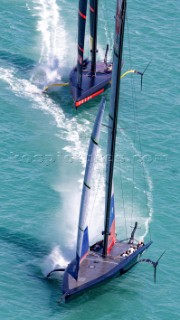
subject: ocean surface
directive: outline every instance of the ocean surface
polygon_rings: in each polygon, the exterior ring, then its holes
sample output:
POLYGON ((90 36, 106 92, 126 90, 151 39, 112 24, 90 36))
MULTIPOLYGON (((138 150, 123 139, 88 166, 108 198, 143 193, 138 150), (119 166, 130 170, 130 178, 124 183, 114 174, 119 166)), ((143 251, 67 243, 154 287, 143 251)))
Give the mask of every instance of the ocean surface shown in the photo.
MULTIPOLYGON (((100 96, 81 107, 76 112, 68 87, 53 89, 47 94, 41 93, 44 86, 55 81, 67 82, 69 73, 76 62, 77 30, 77 11, 78 1, 58 0, 0 0, 0 134, 0 163, 0 319, 6 320, 55 319, 68 320, 87 319, 108 320, 112 319, 131 320, 178 320, 180 315, 179 300, 180 295, 179 276, 179 207, 180 176, 179 159, 180 155, 179 100, 179 82, 180 4, 179 0, 151 1, 128 0, 128 5, 123 54, 123 72, 129 69, 144 70, 149 65, 144 75, 142 92, 139 76, 130 74, 121 80, 120 106, 114 175, 117 235, 121 239, 130 235, 131 227, 135 221, 140 222, 136 237, 145 241, 152 239, 153 243, 144 256, 156 260, 166 250, 159 264, 157 274, 157 284, 153 283, 153 269, 151 265, 141 263, 132 269, 128 273, 84 294, 68 304, 58 304, 61 295, 62 275, 46 280, 45 275, 57 265, 65 266, 75 255, 76 237, 81 188, 89 138, 100 100, 100 96)), ((104 181, 105 167, 107 128, 103 126, 93 182, 92 195, 89 211, 90 242, 99 239, 103 226, 104 181)), ((103 60, 106 44, 110 44, 109 62, 112 58, 114 20, 116 1, 99 0, 98 45, 98 59, 103 60)), ((107 101, 104 121, 106 125, 110 98, 110 89, 105 94, 107 101)), ((85 56, 89 56, 89 37, 87 24, 85 56)))

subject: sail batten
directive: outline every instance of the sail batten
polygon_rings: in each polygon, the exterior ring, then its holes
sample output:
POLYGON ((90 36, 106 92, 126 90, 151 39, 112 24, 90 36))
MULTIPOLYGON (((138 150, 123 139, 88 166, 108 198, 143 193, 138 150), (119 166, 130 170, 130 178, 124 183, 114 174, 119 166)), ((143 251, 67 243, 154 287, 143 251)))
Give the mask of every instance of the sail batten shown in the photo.
POLYGON ((115 241, 115 236, 112 241, 112 233, 115 232, 115 215, 112 225, 112 209, 114 213, 114 201, 112 205, 112 197, 114 200, 113 185, 113 173, 114 165, 115 149, 117 129, 118 110, 119 102, 120 78, 121 74, 122 58, 123 43, 124 31, 125 20, 126 6, 126 0, 117 0, 116 16, 114 45, 113 62, 112 82, 111 87, 111 96, 109 117, 108 130, 108 141, 107 154, 106 177, 106 185, 105 208, 105 223, 103 255, 106 256, 110 250, 112 245, 113 241, 115 241))
POLYGON ((76 260, 73 266, 74 270, 69 270, 69 272, 76 280, 78 276, 79 266, 82 261, 88 253, 89 247, 88 229, 87 222, 88 206, 90 194, 91 184, 94 166, 98 145, 100 134, 101 125, 105 107, 105 98, 103 97, 101 101, 94 125, 89 145, 85 171, 84 180, 81 199, 79 219, 78 230, 77 243, 76 256, 76 260))

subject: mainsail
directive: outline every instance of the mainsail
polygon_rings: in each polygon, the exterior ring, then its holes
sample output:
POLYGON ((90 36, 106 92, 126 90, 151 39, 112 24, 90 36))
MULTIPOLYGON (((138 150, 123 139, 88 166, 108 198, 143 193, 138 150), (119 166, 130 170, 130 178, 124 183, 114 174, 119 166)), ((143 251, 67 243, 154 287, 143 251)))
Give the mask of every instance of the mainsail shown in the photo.
POLYGON ((78 229, 77 245, 76 254, 76 259, 74 264, 72 268, 69 272, 76 280, 78 276, 79 265, 86 256, 88 252, 89 248, 88 230, 87 221, 87 210, 90 193, 91 185, 91 181, 93 173, 95 159, 97 151, 100 134, 100 130, 103 116, 105 107, 105 98, 103 97, 101 101, 94 125, 89 146, 86 164, 85 174, 84 179, 81 200, 80 211, 78 229))
POLYGON ((121 74, 122 58, 123 43, 124 33, 125 20, 126 8, 126 0, 117 0, 115 31, 113 62, 112 82, 111 87, 111 97, 109 117, 108 132, 107 162, 106 173, 106 186, 105 209, 105 223, 103 255, 106 256, 111 249, 115 240, 115 225, 114 206, 113 183, 113 173, 115 152, 115 148, 117 129, 118 110, 119 102, 120 78, 121 74))
POLYGON ((81 88, 82 78, 83 58, 84 50, 85 29, 86 23, 87 0, 79 0, 78 20, 78 50, 77 69, 77 80, 78 88, 76 89, 80 89, 81 88))
POLYGON ((96 71, 96 61, 97 43, 97 32, 98 14, 98 0, 90 0, 90 7, 89 5, 90 11, 90 42, 91 60, 91 71, 92 75, 95 75, 96 71))

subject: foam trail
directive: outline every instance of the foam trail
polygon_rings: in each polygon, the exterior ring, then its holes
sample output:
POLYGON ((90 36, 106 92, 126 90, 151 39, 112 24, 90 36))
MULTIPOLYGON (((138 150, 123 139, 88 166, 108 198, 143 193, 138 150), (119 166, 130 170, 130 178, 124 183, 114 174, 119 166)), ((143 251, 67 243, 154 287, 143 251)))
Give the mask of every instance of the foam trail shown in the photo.
POLYGON ((33 2, 35 5, 34 9, 35 9, 39 18, 37 28, 41 35, 41 52, 39 62, 44 63, 52 64, 52 59, 57 58, 61 61, 63 61, 66 55, 66 33, 63 19, 61 15, 60 16, 61 8, 57 4, 56 0, 39 0, 38 2, 34 0, 33 2))
POLYGON ((31 10, 28 4, 29 3, 26 3, 26 7, 29 12, 31 10))
POLYGON ((34 15, 38 17, 37 30, 40 34, 41 40, 41 51, 39 61, 39 66, 35 70, 31 80, 36 83, 40 82, 43 86, 56 81, 60 81, 62 77, 62 73, 63 65, 65 65, 65 59, 67 55, 67 47, 66 42, 67 36, 63 19, 60 14, 61 8, 57 5, 56 0, 39 0, 38 2, 35 0, 33 1, 34 7, 34 15))
POLYGON ((68 263, 63 257, 61 252, 58 246, 55 246, 52 251, 44 260, 41 266, 41 269, 44 276, 46 276, 53 270, 59 268, 66 268, 68 263))
POLYGON ((40 109, 46 112, 51 115, 54 119, 56 123, 57 127, 66 129, 65 128, 64 121, 65 117, 64 114, 61 109, 58 108, 55 103, 52 102, 48 97, 44 96, 43 97, 42 91, 29 81, 25 79, 21 79, 16 77, 16 70, 12 68, 10 69, 5 69, 0 67, 0 79, 6 82, 10 87, 12 91, 17 96, 21 98, 25 98, 30 101, 32 102, 32 107, 36 109, 40 109))
MULTIPOLYGON (((0 67, 0 79, 6 82, 14 93, 17 96, 24 99, 25 98, 32 103, 32 107, 36 109, 41 110, 53 118, 57 127, 61 129, 61 133, 60 138, 68 142, 67 146, 63 148, 65 152, 69 153, 71 158, 81 163, 83 168, 85 168, 86 158, 86 151, 91 130, 89 126, 90 122, 85 119, 81 121, 80 125, 75 118, 70 119, 66 117, 63 111, 60 106, 55 104, 48 96, 44 96, 39 88, 26 79, 21 79, 16 76, 16 69, 5 69, 0 67), (83 142, 80 137, 83 135, 83 142), (83 134, 86 132, 86 135, 83 134)), ((95 169, 95 173, 93 181, 93 185, 92 189, 96 194, 96 199, 94 199, 94 194, 92 191, 92 200, 90 201, 92 205, 88 211, 94 214, 97 212, 102 212, 101 206, 102 208, 103 202, 102 195, 104 191, 104 180, 102 172, 103 168, 103 162, 98 162, 95 169)), ((74 212, 74 207, 77 207, 77 202, 75 198, 75 203, 71 202, 71 208, 68 207, 69 217, 66 218, 72 220, 72 212, 74 212)), ((72 224, 72 228, 71 232, 75 244, 76 234, 76 230, 74 230, 74 224, 72 224)), ((96 234, 92 225, 92 236, 93 238, 96 234)), ((66 206, 67 201, 64 201, 64 211, 67 212, 65 205, 66 206)), ((98 157, 101 158, 101 150, 99 150, 98 157)), ((80 181, 80 188, 82 188, 82 185, 80 181)), ((101 220, 99 220, 100 225, 101 220)))

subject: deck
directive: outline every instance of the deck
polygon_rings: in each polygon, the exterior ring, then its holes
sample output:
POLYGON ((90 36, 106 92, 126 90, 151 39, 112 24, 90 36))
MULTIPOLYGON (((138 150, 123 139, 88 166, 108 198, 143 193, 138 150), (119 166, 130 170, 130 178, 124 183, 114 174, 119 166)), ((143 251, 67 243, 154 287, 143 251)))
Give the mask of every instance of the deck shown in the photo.
POLYGON ((101 253, 96 253, 98 252, 91 251, 83 261, 80 266, 78 280, 76 281, 72 276, 68 274, 69 289, 71 290, 74 289, 78 288, 87 284, 87 283, 91 283, 109 274, 114 271, 114 269, 118 268, 119 264, 125 260, 127 260, 127 258, 121 256, 124 252, 128 250, 130 246, 130 244, 124 243, 116 243, 112 249, 111 254, 106 257, 107 258, 102 257, 101 253))

